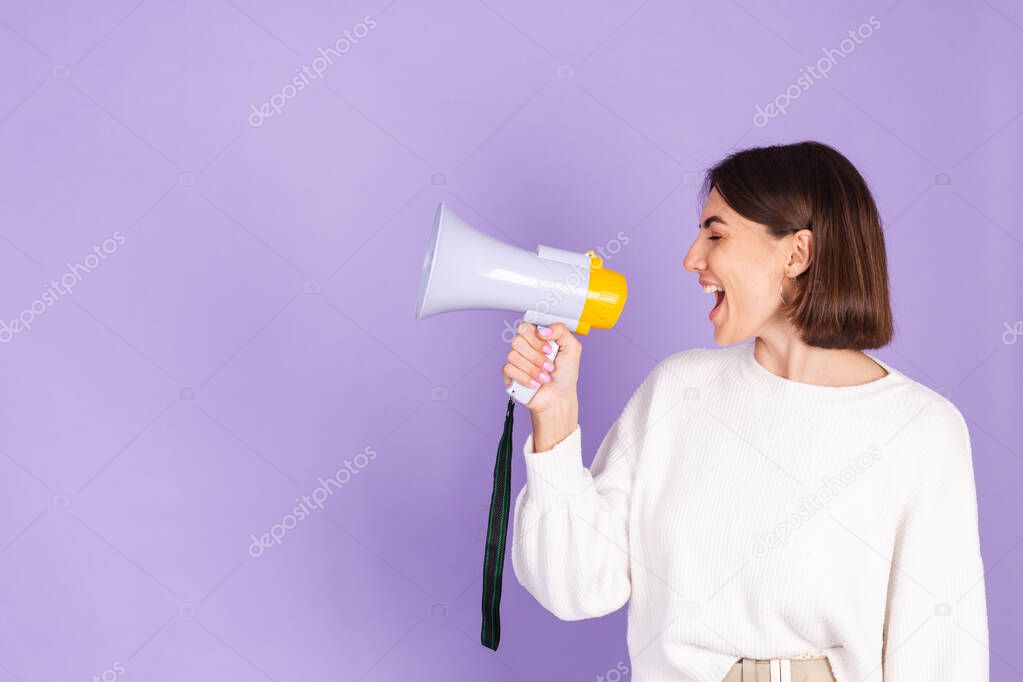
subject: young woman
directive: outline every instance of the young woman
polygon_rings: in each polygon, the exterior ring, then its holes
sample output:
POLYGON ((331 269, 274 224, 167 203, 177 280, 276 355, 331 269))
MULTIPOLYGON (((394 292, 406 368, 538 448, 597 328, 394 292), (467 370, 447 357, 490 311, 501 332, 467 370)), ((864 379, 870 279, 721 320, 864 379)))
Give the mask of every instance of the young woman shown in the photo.
POLYGON ((632 396, 603 440, 589 469, 583 465, 576 386, 582 345, 564 326, 522 326, 503 369, 504 383, 538 381, 541 387, 529 405, 533 429, 524 446, 527 480, 515 503, 512 561, 518 581, 547 609, 565 621, 595 617, 615 611, 629 601, 627 641, 636 682, 698 681, 987 682, 988 672, 986 603, 969 432, 962 415, 950 401, 863 351, 888 345, 893 333, 884 242, 878 211, 864 179, 844 156, 824 144, 807 142, 738 151, 708 172, 698 233, 683 262, 716 301, 710 315, 717 347, 678 351, 657 364, 632 396), (547 338, 562 347, 553 365, 543 356, 547 338))

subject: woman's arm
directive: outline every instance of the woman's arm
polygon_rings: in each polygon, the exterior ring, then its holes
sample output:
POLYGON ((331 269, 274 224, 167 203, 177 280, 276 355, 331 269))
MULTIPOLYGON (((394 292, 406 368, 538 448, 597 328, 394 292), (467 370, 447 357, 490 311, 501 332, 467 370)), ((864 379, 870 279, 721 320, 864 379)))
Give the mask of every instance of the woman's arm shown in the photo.
POLYGON ((575 620, 600 616, 615 611, 627 601, 631 593, 629 551, 629 510, 633 477, 645 419, 651 399, 655 369, 633 395, 603 440, 589 470, 582 463, 581 430, 578 425, 563 439, 550 445, 548 450, 534 451, 537 433, 530 434, 525 444, 526 484, 517 497, 514 512, 513 566, 518 581, 548 610, 562 620, 575 620))
POLYGON ((915 478, 907 483, 914 488, 896 533, 884 628, 883 675, 885 682, 931 681, 936 682, 988 682, 988 633, 984 571, 980 550, 977 503, 969 432, 961 413, 943 400, 932 417, 925 418, 923 461, 916 469, 915 478))
POLYGON ((532 444, 538 453, 550 450, 559 442, 563 440, 578 427, 578 400, 574 395, 572 400, 566 404, 554 407, 542 413, 532 412, 532 444))

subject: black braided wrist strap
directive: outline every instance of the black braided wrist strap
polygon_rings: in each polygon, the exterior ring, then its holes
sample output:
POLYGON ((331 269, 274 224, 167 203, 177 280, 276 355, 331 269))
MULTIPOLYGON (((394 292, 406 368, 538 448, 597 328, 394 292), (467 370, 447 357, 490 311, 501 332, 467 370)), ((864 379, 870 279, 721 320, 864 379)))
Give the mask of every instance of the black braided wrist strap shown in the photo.
POLYGON ((509 513, 512 452, 513 414, 516 401, 509 397, 502 436, 498 448, 493 478, 493 487, 486 540, 483 577, 481 644, 496 651, 500 640, 500 604, 502 588, 502 580, 509 513))

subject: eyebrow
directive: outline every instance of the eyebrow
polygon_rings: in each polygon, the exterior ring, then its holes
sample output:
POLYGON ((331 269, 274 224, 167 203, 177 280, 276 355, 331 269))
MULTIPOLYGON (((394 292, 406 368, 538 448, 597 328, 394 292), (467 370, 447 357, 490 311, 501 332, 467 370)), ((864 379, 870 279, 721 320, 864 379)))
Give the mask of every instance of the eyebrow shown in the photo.
POLYGON ((727 226, 727 223, 717 215, 713 215, 704 220, 702 224, 698 224, 698 229, 702 228, 705 229, 709 228, 711 224, 715 223, 719 223, 727 226))

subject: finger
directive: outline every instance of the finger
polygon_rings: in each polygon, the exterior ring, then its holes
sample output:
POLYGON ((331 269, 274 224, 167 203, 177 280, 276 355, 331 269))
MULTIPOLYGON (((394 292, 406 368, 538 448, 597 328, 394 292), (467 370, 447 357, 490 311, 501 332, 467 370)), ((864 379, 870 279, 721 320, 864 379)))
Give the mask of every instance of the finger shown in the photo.
MULTIPOLYGON (((534 379, 528 374, 510 363, 503 366, 503 373, 506 378, 517 382, 522 385, 536 388, 540 385, 539 381, 534 379)), ((506 386, 510 385, 511 381, 506 381, 506 386)))
POLYGON ((537 380, 542 381, 540 374, 546 371, 543 367, 535 364, 530 361, 516 350, 511 350, 507 357, 507 361, 514 366, 537 380))
POLYGON ((540 350, 545 343, 544 339, 537 335, 537 325, 525 322, 522 322, 517 329, 518 333, 529 345, 535 349, 540 350))
POLYGON ((537 331, 538 338, 545 340, 553 340, 558 344, 560 348, 576 350, 582 347, 580 342, 563 323, 558 322, 546 328, 540 327, 537 331), (545 335, 543 329, 549 329, 550 333, 545 335))
POLYGON ((521 335, 514 338, 511 345, 513 349, 529 360, 534 364, 541 367, 549 361, 544 352, 535 348, 524 338, 521 335))

